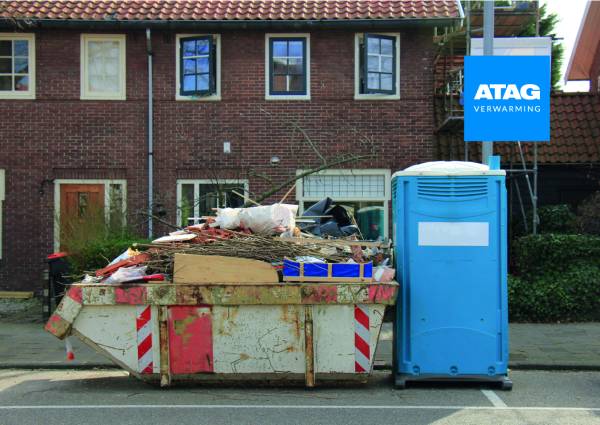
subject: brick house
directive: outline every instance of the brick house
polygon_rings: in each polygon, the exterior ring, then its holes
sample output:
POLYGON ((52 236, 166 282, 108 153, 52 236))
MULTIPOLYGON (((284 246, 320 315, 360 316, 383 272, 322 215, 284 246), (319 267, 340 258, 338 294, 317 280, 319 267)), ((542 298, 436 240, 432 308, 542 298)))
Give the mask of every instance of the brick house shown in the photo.
MULTIPOLYGON (((329 193, 337 200, 351 202, 357 209, 375 206, 383 210, 385 235, 389 227, 389 174, 408 165, 433 159, 432 66, 434 28, 460 24, 463 12, 458 1, 359 0, 355 1, 272 0, 250 1, 220 0, 97 2, 65 1, 7 1, 0 4, 0 290, 40 290, 46 254, 61 248, 61 233, 65 218, 76 218, 91 205, 104 209, 108 215, 126 213, 128 223, 149 226, 136 212, 151 210, 170 222, 185 222, 187 217, 198 217, 214 206, 237 205, 241 199, 230 191, 235 188, 254 196, 304 170, 316 167, 325 159, 330 162, 356 155, 361 157, 300 181, 288 199, 300 203, 302 209, 329 193), (210 191, 218 184, 218 196, 210 191)), ((279 200, 291 185, 270 198, 279 200)), ((155 222, 153 234, 165 231, 155 222)))

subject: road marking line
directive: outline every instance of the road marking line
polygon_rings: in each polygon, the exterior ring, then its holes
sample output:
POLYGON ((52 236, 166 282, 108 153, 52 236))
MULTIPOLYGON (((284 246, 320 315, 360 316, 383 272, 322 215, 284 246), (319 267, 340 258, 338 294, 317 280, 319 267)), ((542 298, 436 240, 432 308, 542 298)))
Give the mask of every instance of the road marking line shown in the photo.
POLYGON ((494 407, 498 408, 503 407, 501 408, 506 408, 507 406, 506 404, 494 391, 490 390, 481 390, 481 391, 486 398, 491 402, 494 407))
POLYGON ((513 407, 475 406, 457 406, 401 405, 397 406, 383 405, 149 405, 136 405, 28 405, 0 406, 0 410, 55 409, 53 410, 68 409, 72 409, 77 410, 82 409, 266 409, 290 409, 297 410, 301 409, 330 410, 340 410, 344 409, 355 410, 361 409, 374 410, 378 409, 393 410, 496 410, 535 411, 600 412, 600 407, 587 408, 583 407, 513 407))

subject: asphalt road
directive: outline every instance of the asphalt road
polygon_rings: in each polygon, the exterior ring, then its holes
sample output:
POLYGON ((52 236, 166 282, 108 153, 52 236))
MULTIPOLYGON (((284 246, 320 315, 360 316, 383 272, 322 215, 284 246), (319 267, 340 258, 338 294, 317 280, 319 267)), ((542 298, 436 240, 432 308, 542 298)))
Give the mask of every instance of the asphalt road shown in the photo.
POLYGON ((516 371, 511 374, 514 384, 512 393, 475 385, 417 385, 404 390, 393 390, 388 373, 376 372, 367 386, 347 387, 322 387, 311 390, 289 387, 280 388, 231 386, 227 387, 184 386, 163 390, 138 381, 119 371, 52 371, 0 370, 0 425, 162 424, 193 425, 206 424, 341 424, 345 425, 364 424, 545 424, 600 424, 600 372, 566 372, 516 371))

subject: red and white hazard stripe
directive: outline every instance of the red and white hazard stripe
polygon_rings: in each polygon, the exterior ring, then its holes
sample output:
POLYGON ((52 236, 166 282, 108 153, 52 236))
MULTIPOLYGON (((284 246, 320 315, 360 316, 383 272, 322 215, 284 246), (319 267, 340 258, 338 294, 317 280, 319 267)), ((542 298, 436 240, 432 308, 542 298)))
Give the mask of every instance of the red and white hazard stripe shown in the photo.
POLYGON ((137 332, 138 362, 138 371, 141 373, 153 373, 153 361, 152 338, 151 306, 137 306, 136 328, 137 332))
POLYGON ((370 325, 368 305, 355 305, 354 311, 355 325, 355 372, 361 373, 370 372, 370 367, 371 352, 370 345, 370 325))

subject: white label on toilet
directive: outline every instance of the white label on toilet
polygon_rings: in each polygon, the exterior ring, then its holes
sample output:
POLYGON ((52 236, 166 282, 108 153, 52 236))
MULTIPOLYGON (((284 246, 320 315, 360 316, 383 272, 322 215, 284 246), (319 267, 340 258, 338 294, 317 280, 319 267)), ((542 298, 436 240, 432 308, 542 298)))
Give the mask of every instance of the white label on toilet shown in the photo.
POLYGON ((489 222, 418 222, 418 246, 489 246, 489 222))

